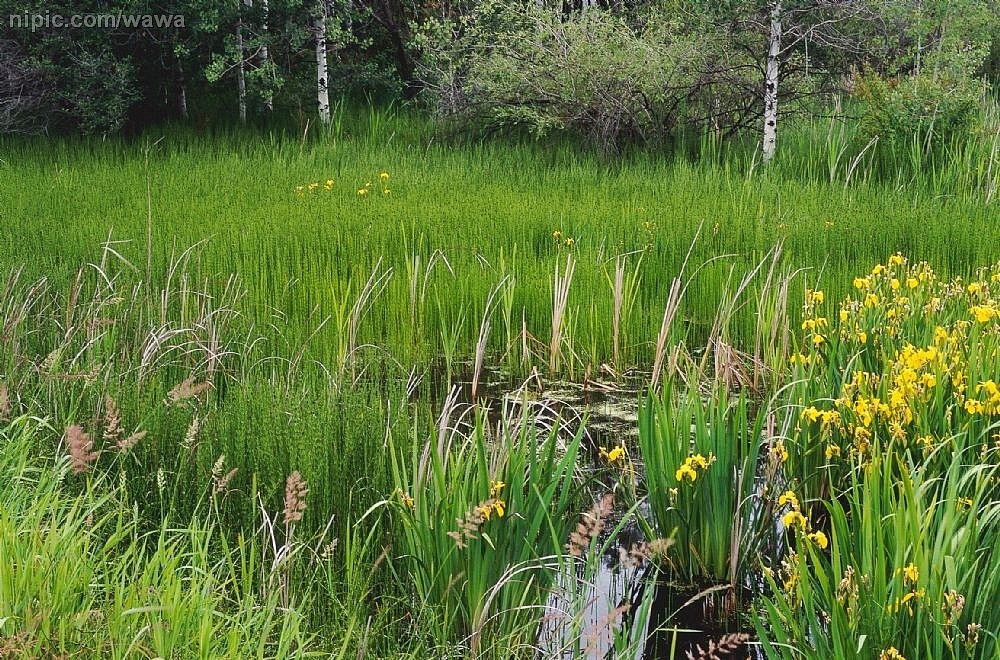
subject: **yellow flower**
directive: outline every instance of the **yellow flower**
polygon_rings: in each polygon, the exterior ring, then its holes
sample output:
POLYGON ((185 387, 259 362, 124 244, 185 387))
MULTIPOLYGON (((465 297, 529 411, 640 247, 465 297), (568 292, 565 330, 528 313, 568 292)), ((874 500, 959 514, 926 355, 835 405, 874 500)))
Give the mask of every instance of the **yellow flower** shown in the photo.
POLYGON ((812 340, 813 344, 817 347, 821 345, 825 340, 825 338, 821 335, 817 334, 813 336, 812 340))
POLYGON ((404 505, 412 510, 414 507, 414 500, 411 496, 406 493, 401 493, 401 500, 404 505))
POLYGON ((503 481, 492 481, 490 489, 490 497, 496 497, 500 494, 502 490, 506 485, 503 481))
POLYGON ((778 440, 775 444, 770 451, 772 455, 783 463, 787 461, 789 457, 789 453, 785 447, 782 440, 778 440))
POLYGON ((882 274, 885 272, 885 267, 881 264, 876 264, 871 273, 874 277, 882 274))
POLYGON ((822 304, 824 302, 825 296, 824 292, 820 290, 810 292, 809 297, 811 302, 818 304, 822 304))
POLYGON ((973 399, 967 399, 964 404, 965 409, 967 413, 972 414, 983 414, 985 410, 985 407, 983 403, 977 400, 973 399))
POLYGON ((387 188, 386 188, 382 191, 384 196, 390 196, 391 194, 391 190, 387 188))
POLYGON ((986 323, 998 315, 997 310, 989 306, 972 306, 969 310, 976 318, 979 323, 986 323))
POLYGON ((849 314, 848 310, 844 309, 840 309, 839 316, 841 323, 845 323, 848 319, 849 318, 849 314))
POLYGON ((869 293, 866 297, 864 303, 866 307, 877 307, 879 303, 879 297, 873 293, 869 293))
POLYGON ((382 171, 379 175, 381 181, 384 183, 388 181, 390 177, 390 174, 386 171, 382 171))
POLYGON ((841 457, 841 448, 835 444, 831 444, 827 446, 825 451, 825 455, 828 461, 834 457, 841 457))
POLYGON ((566 239, 565 244, 566 246, 571 247, 575 244, 575 240, 571 237, 566 239))
POLYGON ((860 332, 859 332, 857 336, 859 343, 864 344, 868 343, 867 342, 868 336, 866 332, 862 331, 860 332))
POLYGON ((493 505, 493 510, 496 512, 497 516, 502 518, 505 514, 505 500, 497 499, 493 505))
POLYGON ((793 509, 798 510, 800 506, 797 498, 793 491, 788 490, 780 496, 779 495, 778 502, 779 507, 785 506, 786 504, 791 505, 793 509))
POLYGON ((820 548, 825 550, 828 546, 828 540, 824 532, 818 531, 808 535, 808 538, 816 544, 820 548))
POLYGON ((328 179, 324 184, 324 188, 329 191, 330 189, 331 191, 334 184, 334 182, 332 179, 328 179))
POLYGON ((890 646, 889 648, 882 651, 879 657, 879 660, 906 660, 904 656, 893 646, 890 646))
POLYGON ((889 264, 894 266, 901 265, 905 264, 905 259, 902 255, 897 253, 898 254, 892 255, 889 259, 889 264))
POLYGON ((691 468, 689 464, 686 462, 679 467, 675 473, 675 481, 682 482, 687 477, 692 484, 697 479, 697 474, 695 470, 691 468))
POLYGON ((626 453, 625 449, 621 446, 617 446, 605 454, 608 462, 613 464, 617 462, 623 462, 625 457, 626 453))
POLYGON ((797 525, 804 529, 806 528, 806 524, 807 522, 804 516, 798 510, 794 510, 787 513, 783 516, 782 521, 785 527, 790 529, 795 527, 797 525))
POLYGON ((319 183, 312 183, 308 184, 308 190, 311 192, 315 191, 319 186, 319 183))
POLYGON ((363 197, 367 195, 368 193, 368 189, 366 188, 361 188, 357 190, 357 195, 363 197))
POLYGON ((904 578, 904 583, 916 584, 919 578, 919 570, 917 566, 911 562, 901 570, 904 578))
POLYGON ((918 286, 919 282, 916 278, 907 278, 906 283, 908 288, 913 289, 914 289, 918 286))
POLYGON ((897 291, 899 290, 901 285, 899 280, 893 277, 890 281, 890 287, 893 291, 897 291))
POLYGON ((871 285, 867 278, 855 278, 853 282, 855 289, 862 290, 867 288, 871 285))
POLYGON ((702 469, 707 469, 709 463, 702 454, 695 454, 688 459, 691 465, 695 466, 702 469))

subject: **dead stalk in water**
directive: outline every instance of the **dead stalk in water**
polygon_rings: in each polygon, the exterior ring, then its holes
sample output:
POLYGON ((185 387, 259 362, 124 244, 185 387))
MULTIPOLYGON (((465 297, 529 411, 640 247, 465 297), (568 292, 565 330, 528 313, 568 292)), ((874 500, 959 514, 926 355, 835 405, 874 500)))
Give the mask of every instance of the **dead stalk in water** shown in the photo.
POLYGON ((553 288, 553 310, 551 339, 549 349, 549 372, 555 374, 559 365, 559 357, 563 336, 563 320, 567 307, 569 290, 571 285, 575 266, 575 262, 570 254, 567 254, 566 265, 562 276, 560 276, 559 267, 557 262, 555 269, 553 288))
POLYGON ((471 398, 475 400, 478 393, 478 387, 480 378, 491 325, 490 318, 499 299, 498 295, 509 283, 509 277, 505 276, 493 289, 488 298, 484 309, 475 351, 473 376, 471 386, 471 398))

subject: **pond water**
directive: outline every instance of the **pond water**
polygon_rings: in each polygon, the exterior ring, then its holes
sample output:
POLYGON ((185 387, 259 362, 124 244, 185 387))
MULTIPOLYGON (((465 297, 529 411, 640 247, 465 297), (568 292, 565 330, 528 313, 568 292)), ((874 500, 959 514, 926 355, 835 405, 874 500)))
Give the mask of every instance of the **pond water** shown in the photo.
MULTIPOLYGON (((519 417, 525 405, 541 431, 546 432, 553 428, 568 437, 582 433, 584 469, 592 471, 595 500, 613 487, 613 477, 601 462, 600 449, 624 444, 631 455, 637 474, 638 489, 642 491, 643 471, 637 446, 639 405, 650 374, 636 372, 620 376, 613 382, 591 380, 583 383, 546 379, 536 373, 520 382, 501 370, 482 370, 473 401, 472 365, 453 383, 453 398, 457 403, 467 405, 480 404, 491 422, 519 417)), ((613 630, 623 619, 634 615, 634 604, 639 602, 653 566, 622 563, 623 554, 643 541, 645 536, 634 518, 625 523, 606 552, 585 571, 581 561, 572 575, 560 575, 547 604, 539 635, 540 658, 614 657, 613 630), (568 613, 575 611, 584 615, 571 618, 568 613)), ((683 585, 657 580, 650 618, 635 660, 697 657, 700 650, 728 633, 749 631, 739 612, 728 607, 733 595, 731 589, 710 585, 683 585)), ((611 513, 597 542, 601 545, 620 524, 625 511, 618 507, 611 513)), ((752 642, 735 647, 729 657, 764 658, 759 647, 752 642)), ((651 519, 643 501, 637 513, 651 519)))

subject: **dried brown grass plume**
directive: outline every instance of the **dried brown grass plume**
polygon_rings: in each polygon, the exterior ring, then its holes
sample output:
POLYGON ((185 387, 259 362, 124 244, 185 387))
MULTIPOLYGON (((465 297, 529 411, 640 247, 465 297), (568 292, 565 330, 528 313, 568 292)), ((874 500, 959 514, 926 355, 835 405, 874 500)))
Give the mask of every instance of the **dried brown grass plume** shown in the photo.
POLYGON ((74 473, 82 473, 88 470, 90 466, 99 456, 99 452, 93 451, 93 442, 89 435, 78 425, 73 425, 67 428, 65 434, 68 450, 73 468, 74 473))
POLYGON ((686 657, 690 660, 720 660, 722 656, 731 654, 737 651, 750 639, 750 635, 746 633, 730 633, 722 636, 718 641, 713 640, 709 640, 707 648, 702 648, 700 644, 696 646, 697 655, 693 654, 690 650, 686 652, 686 657))
POLYGON ((605 522, 610 516, 613 510, 614 496, 610 493, 604 495, 589 511, 582 514, 580 521, 570 536, 567 546, 567 550, 571 555, 579 557, 586 553, 591 543, 603 530, 605 522))
POLYGON ((301 521, 307 506, 306 498, 308 494, 308 484, 302 477, 300 473, 296 470, 289 475, 286 481, 284 504, 284 524, 289 525, 301 521))

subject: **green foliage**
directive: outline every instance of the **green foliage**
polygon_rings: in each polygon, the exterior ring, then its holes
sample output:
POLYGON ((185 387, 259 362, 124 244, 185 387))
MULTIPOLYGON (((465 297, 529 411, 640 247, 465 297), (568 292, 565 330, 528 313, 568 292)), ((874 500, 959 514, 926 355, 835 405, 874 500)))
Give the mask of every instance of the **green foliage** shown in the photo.
POLYGON ((564 444, 555 430, 542 436, 528 415, 501 426, 496 437, 490 436, 479 415, 467 438, 452 430, 446 407, 437 432, 424 443, 414 442, 412 453, 400 452, 390 440, 397 491, 388 503, 401 530, 401 554, 419 601, 414 615, 433 631, 441 644, 461 639, 471 657, 503 640, 528 648, 533 644, 538 619, 580 501, 576 470, 581 435, 564 444))
POLYGON ((669 386, 661 397, 651 396, 639 412, 639 446, 645 470, 645 484, 657 534, 674 538, 677 542, 666 555, 671 572, 686 581, 709 580, 741 586, 764 547, 770 517, 755 495, 757 467, 765 414, 751 415, 749 402, 743 397, 731 402, 721 387, 704 400, 695 387, 676 398, 669 386))
POLYGON ((958 72, 947 70, 921 73, 888 80, 871 71, 859 79, 855 94, 862 102, 864 111, 861 126, 867 137, 875 137, 904 150, 915 144, 918 150, 927 150, 932 146, 939 146, 955 137, 969 132, 979 117, 984 88, 981 81, 958 72))
POLYGON ((997 641, 992 632, 1000 625, 993 602, 1000 560, 995 543, 1000 512, 991 496, 997 468, 977 462, 973 452, 955 453, 944 472, 888 465, 893 456, 877 457, 863 469, 852 472, 837 498, 828 503, 832 536, 829 556, 801 535, 796 538, 795 551, 769 581, 774 595, 764 599, 761 617, 756 624, 768 658, 799 658, 804 650, 809 656, 876 658, 892 646, 906 657, 969 658, 995 657, 997 641))
POLYGON ((680 19, 655 13, 638 17, 599 10, 566 16, 531 4, 484 2, 450 31, 439 23, 429 23, 424 32, 426 74, 443 110, 471 116, 492 129, 520 125, 539 137, 561 129, 584 135, 605 150, 614 150, 627 140, 660 141, 671 134, 684 115, 685 103, 711 50, 701 39, 682 30, 680 19), (452 30, 460 36, 456 43, 452 30))
POLYGON ((0 550, 4 560, 0 567, 0 651, 21 657, 49 657, 62 654, 113 657, 246 657, 259 658, 302 657, 310 643, 301 628, 302 616, 297 608, 279 607, 278 593, 262 582, 263 554, 256 540, 229 545, 215 522, 199 517, 180 527, 164 519, 159 527, 145 535, 132 508, 136 495, 112 475, 72 474, 68 459, 51 457, 52 432, 43 421, 20 416, 5 424, 0 434, 0 550))

